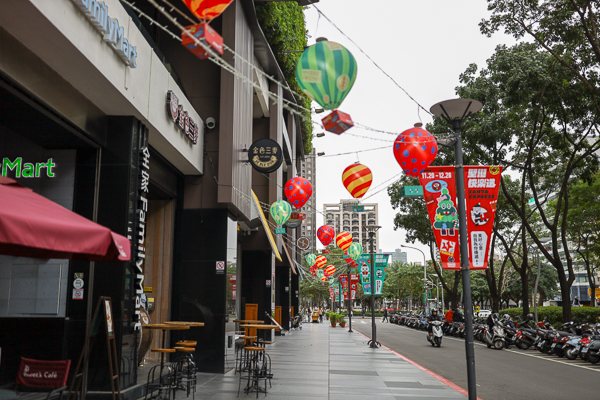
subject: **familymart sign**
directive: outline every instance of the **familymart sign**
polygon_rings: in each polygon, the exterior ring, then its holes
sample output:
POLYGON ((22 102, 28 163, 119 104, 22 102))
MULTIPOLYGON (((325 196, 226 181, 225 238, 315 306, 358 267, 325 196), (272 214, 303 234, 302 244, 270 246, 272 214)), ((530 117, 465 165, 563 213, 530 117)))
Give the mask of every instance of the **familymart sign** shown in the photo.
POLYGON ((1 176, 8 177, 9 171, 13 173, 15 178, 36 178, 45 177, 54 178, 55 176, 53 169, 56 165, 51 157, 45 162, 31 163, 23 161, 22 157, 18 157, 11 161, 9 157, 4 157, 2 160, 1 176))

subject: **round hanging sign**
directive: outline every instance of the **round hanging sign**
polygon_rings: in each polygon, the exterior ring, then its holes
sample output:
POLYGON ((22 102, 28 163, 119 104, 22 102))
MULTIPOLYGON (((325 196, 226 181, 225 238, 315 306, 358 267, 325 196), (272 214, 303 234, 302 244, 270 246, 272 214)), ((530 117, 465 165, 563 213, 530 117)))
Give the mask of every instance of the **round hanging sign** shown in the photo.
POLYGON ((293 219, 288 219, 288 221, 283 225, 292 229, 297 228, 302 225, 303 220, 293 219))
POLYGON ((259 172, 266 173, 274 172, 280 167, 283 161, 283 154, 280 145, 274 140, 267 138, 261 138, 252 143, 248 151, 248 159, 253 168, 259 172))
MULTIPOLYGON (((297 246, 302 250, 307 250, 310 246, 310 242, 308 238, 306 237, 300 237, 297 241, 297 246)), ((313 264, 314 266, 314 263, 313 264)))

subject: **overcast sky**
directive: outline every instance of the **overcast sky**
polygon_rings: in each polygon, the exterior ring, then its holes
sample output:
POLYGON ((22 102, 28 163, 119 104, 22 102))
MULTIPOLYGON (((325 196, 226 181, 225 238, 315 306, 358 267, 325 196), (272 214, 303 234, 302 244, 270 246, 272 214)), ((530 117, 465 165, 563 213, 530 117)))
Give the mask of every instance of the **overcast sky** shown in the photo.
MULTIPOLYGON (((472 62, 482 69, 498 44, 514 44, 512 37, 500 33, 489 39, 479 32, 478 23, 489 15, 486 0, 422 0, 418 1, 400 0, 322 0, 315 5, 420 104, 427 110, 435 103, 456 97, 455 88, 459 83, 459 76, 472 62)), ((431 123, 431 117, 424 111, 387 77, 351 42, 312 7, 308 7, 306 14, 309 45, 314 44, 317 37, 324 37, 345 46, 357 59, 358 75, 353 88, 339 109, 351 115, 354 122, 373 128, 397 133, 394 135, 372 132, 356 126, 339 136, 331 133, 322 138, 316 138, 316 134, 323 131, 315 127, 313 144, 318 152, 325 152, 325 157, 317 157, 316 205, 321 211, 324 204, 352 198, 343 185, 340 175, 347 166, 357 161, 369 167, 373 174, 373 183, 362 202, 379 204, 380 250, 391 253, 405 242, 405 231, 393 230, 394 213, 386 190, 382 190, 401 170, 393 155, 392 146, 395 136, 418 122, 431 123), (356 151, 360 153, 329 157, 334 154, 356 151), (363 152, 359 152, 380 147, 385 149, 363 152)), ((409 262, 422 262, 423 256, 418 251, 406 249, 409 262)), ((429 252, 426 246, 419 244, 411 245, 422 249, 429 260, 429 252)), ((317 214, 317 227, 323 225, 323 214, 317 214)), ((319 122, 328 112, 313 117, 319 122)))

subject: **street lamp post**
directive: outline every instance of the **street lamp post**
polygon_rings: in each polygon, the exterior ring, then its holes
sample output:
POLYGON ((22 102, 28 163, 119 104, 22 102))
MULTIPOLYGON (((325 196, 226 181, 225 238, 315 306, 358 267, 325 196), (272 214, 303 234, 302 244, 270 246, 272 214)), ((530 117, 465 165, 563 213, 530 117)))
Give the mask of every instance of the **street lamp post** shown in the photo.
POLYGON ((457 196, 457 204, 459 220, 459 243, 464 299, 465 323, 465 341, 469 400, 477 400, 476 383, 473 328, 473 314, 471 294, 470 271, 468 245, 468 237, 466 217, 466 201, 464 177, 463 155, 461 133, 462 123, 468 116, 481 110, 482 105, 479 101, 470 99, 454 99, 437 103, 431 107, 430 111, 435 115, 444 119, 451 125, 455 135, 451 143, 444 144, 449 147, 454 147, 455 159, 455 177, 457 196))
MULTIPOLYGON (((424 263, 424 276, 423 281, 425 282, 427 281, 426 264, 426 260, 425 255, 423 251, 415 247, 404 245, 400 245, 401 249, 403 247, 413 249, 419 251, 423 255, 424 263)), ((428 314, 427 291, 426 287, 425 290, 426 297, 425 302, 425 313, 428 314)))
POLYGON ((376 337, 375 312, 375 288, 374 281, 375 283, 374 274, 375 265, 374 246, 374 240, 376 231, 382 227, 379 226, 371 225, 367 225, 366 228, 369 234, 370 246, 370 277, 371 299, 372 338, 368 343, 371 348, 378 348, 380 344, 377 342, 376 337))
POLYGON ((353 332, 352 327, 352 288, 350 276, 350 266, 348 266, 347 273, 348 294, 348 310, 349 324, 349 328, 348 332, 351 333, 353 332))

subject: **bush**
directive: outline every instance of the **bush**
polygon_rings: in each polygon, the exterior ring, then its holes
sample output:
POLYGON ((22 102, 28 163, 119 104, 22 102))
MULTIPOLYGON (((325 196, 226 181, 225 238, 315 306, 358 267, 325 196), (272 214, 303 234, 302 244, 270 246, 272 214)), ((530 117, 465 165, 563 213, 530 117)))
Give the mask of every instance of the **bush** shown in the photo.
MULTIPOLYGON (((600 316, 600 308, 588 307, 572 307, 572 318, 575 323, 597 323, 600 316)), ((563 324, 563 318, 562 307, 552 307, 538 307, 538 319, 542 321, 545 317, 553 326, 557 327, 563 324)), ((522 308, 512 308, 499 311, 500 317, 504 314, 509 314, 514 319, 521 319, 523 310, 522 308)), ((533 309, 531 309, 531 310, 533 314, 533 309)))
POLYGON ((339 320, 338 318, 338 323, 342 324, 346 324, 345 316, 344 315, 340 315, 339 320))
POLYGON ((330 313, 330 322, 333 324, 337 323, 339 316, 339 314, 335 313, 330 313))

